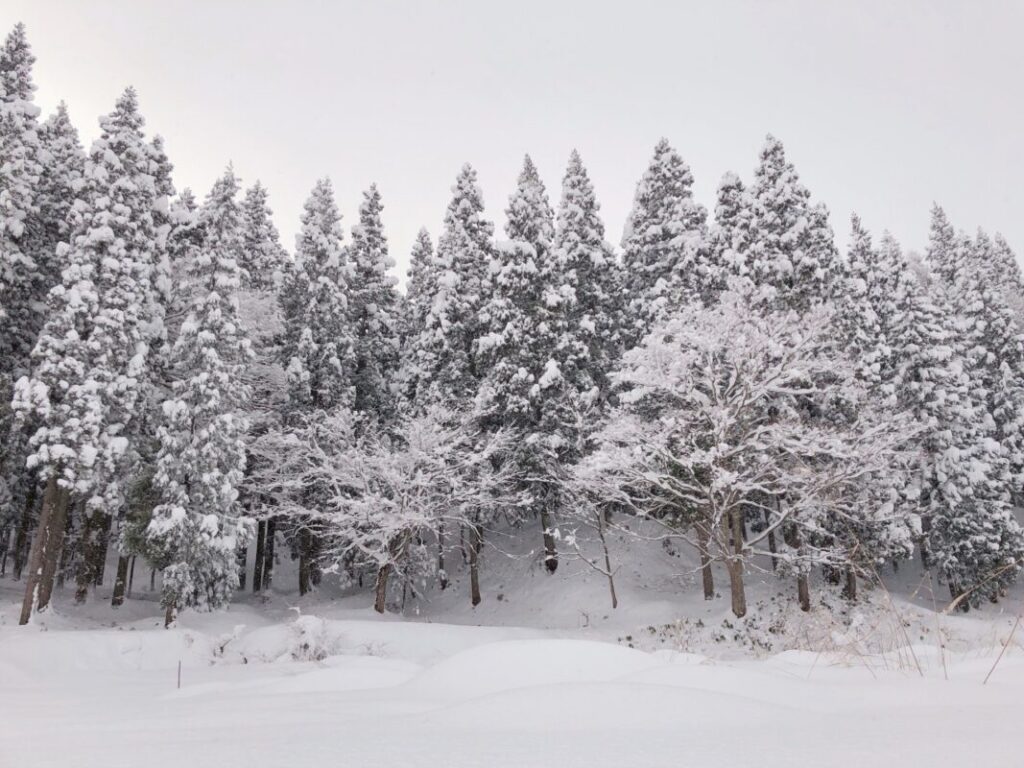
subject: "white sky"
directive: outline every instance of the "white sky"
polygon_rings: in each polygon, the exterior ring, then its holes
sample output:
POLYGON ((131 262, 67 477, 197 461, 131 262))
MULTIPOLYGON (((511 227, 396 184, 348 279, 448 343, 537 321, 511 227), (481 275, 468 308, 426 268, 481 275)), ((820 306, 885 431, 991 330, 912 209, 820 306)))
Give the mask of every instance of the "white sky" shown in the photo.
POLYGON ((0 18, 5 28, 24 20, 36 57, 37 101, 47 113, 63 98, 87 143, 97 135, 96 121, 128 83, 137 87, 148 130, 164 135, 179 189, 189 185, 202 197, 230 159, 246 184, 260 178, 268 187, 284 244, 292 249, 302 203, 318 176, 331 176, 348 229, 354 222, 362 190, 376 180, 384 197, 386 229, 402 275, 416 230, 425 224, 436 239, 452 182, 463 161, 476 166, 490 216, 500 225, 524 152, 532 153, 555 203, 568 153, 577 146, 594 181, 611 243, 618 243, 635 185, 659 136, 668 137, 694 170, 697 197, 711 209, 721 174, 732 169, 749 181, 765 133, 778 135, 812 194, 828 203, 839 242, 845 249, 849 213, 856 209, 876 236, 887 227, 910 249, 921 249, 926 241, 930 203, 937 199, 959 228, 1001 230, 1020 256, 1024 250, 1024 44, 1024 2, 922 0, 918 2, 627 2, 440 2, 260 2, 256 0, 93 1, 2 0, 0 18))

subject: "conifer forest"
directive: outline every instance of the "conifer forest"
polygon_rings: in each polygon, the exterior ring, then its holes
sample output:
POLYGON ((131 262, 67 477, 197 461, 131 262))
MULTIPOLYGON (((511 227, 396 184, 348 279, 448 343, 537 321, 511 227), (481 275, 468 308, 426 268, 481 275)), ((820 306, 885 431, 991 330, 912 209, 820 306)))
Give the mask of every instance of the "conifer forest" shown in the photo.
MULTIPOLYGON (((274 157, 266 157, 265 184, 225 160, 212 187, 192 190, 177 181, 178 151, 145 115, 164 95, 126 87, 97 121, 62 103, 48 115, 39 107, 33 29, 8 17, 0 74, 0 766, 578 766, 1012 764, 1021 747, 1012 727, 1024 682, 1024 282, 1020 243, 921 198, 931 224, 907 247, 878 220, 835 214, 806 184, 793 160, 802 149, 763 127, 760 151, 700 189, 686 157, 702 149, 657 139, 636 179, 626 223, 606 220, 585 153, 566 147, 564 168, 545 168, 525 154, 514 187, 497 189, 470 163, 450 167, 448 195, 401 254, 389 240, 389 188, 371 182, 349 211, 326 166, 297 211, 275 204, 274 157)), ((297 110, 292 141, 301 142, 306 118, 297 110)))

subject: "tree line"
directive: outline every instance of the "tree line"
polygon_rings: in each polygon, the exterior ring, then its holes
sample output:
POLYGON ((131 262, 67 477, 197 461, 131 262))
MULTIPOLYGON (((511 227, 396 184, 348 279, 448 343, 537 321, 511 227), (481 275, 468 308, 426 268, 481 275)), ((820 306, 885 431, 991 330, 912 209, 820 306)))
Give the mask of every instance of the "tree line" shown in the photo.
POLYGON ((882 568, 918 556, 963 608, 1000 597, 1021 569, 1024 538, 1013 514, 1024 482, 1023 276, 1004 238, 959 233, 936 205, 925 260, 909 257, 888 232, 875 241, 855 215, 846 257, 839 254, 825 205, 812 199, 778 140, 768 136, 749 184, 730 172, 721 179, 712 215, 693 198, 691 169, 664 139, 639 182, 620 248, 608 244, 596 194, 579 153, 571 153, 556 207, 528 156, 507 205, 504 238, 496 238, 473 167, 460 169, 436 244, 424 229, 413 246, 405 293, 397 291, 376 185, 365 191, 355 225, 346 233, 329 179, 317 181, 304 206, 293 255, 281 246, 264 186, 243 187, 230 165, 200 204, 188 189, 176 192, 162 139, 146 135, 136 92, 129 87, 100 121, 101 136, 85 151, 63 105, 43 122, 33 101, 32 54, 21 24, 0 49, 0 473, 0 569, 26 581, 21 623, 48 606, 56 587, 73 578, 78 602, 100 582, 111 545, 119 555, 111 602, 122 605, 138 557, 158 574, 168 627, 181 609, 222 607, 237 589, 268 590, 282 553, 298 560, 299 593, 313 591, 326 575, 352 587, 372 586, 381 613, 398 592, 448 587, 455 568, 468 572, 471 602, 480 602, 485 545, 496 530, 535 542, 539 566, 553 573, 565 557, 580 558, 607 577, 613 607, 617 602, 610 534, 691 544, 698 555, 704 596, 715 598, 715 562, 726 570, 733 613, 746 614, 745 574, 762 567, 794 581, 800 608, 811 609, 810 575, 819 572, 852 599, 882 568))

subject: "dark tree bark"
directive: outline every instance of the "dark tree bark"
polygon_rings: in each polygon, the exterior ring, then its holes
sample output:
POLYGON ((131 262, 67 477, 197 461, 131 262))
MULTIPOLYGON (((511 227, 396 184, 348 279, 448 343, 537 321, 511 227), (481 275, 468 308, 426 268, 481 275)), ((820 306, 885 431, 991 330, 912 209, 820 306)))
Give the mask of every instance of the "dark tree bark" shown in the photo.
POLYGON ((258 521, 255 546, 254 567, 252 589, 254 593, 261 591, 263 584, 263 570, 265 554, 265 544, 267 524, 265 520, 258 521))
POLYGON ((25 592, 19 624, 24 625, 29 621, 38 599, 40 586, 43 578, 44 566, 52 547, 56 545, 56 534, 58 529, 54 522, 59 523, 59 532, 63 535, 63 515, 67 513, 60 508, 66 508, 69 493, 58 484, 55 474, 48 480, 36 533, 33 539, 28 561, 28 572, 25 592))
POLYGON ((42 564, 42 573, 38 591, 38 601, 37 610, 41 611, 49 605, 61 559, 67 525, 69 503, 67 491, 62 491, 62 497, 60 502, 54 509, 49 523, 50 527, 49 540, 42 564))
POLYGON ((62 588, 64 587, 67 575, 73 561, 78 544, 76 540, 74 528, 74 515, 70 514, 72 506, 69 504, 66 519, 66 523, 64 541, 57 573, 56 582, 57 587, 62 588))
POLYGON ((245 591, 247 580, 247 570, 248 546, 242 546, 237 548, 236 557, 236 561, 238 566, 239 590, 245 591))
POLYGON ((81 604, 86 601, 90 588, 96 582, 96 564, 98 556, 99 547, 98 543, 103 524, 100 518, 101 513, 97 512, 86 516, 83 502, 79 502, 80 515, 84 517, 80 542, 78 565, 76 572, 76 585, 75 602, 81 604))
POLYGON ((271 589, 275 557, 276 522, 274 518, 267 519, 266 535, 264 548, 265 552, 265 556, 263 568, 263 579, 262 590, 265 591, 271 589))
POLYGON ((374 610, 381 614, 385 613, 388 581, 394 566, 390 562, 379 568, 376 579, 374 610))
POLYGON ((97 587, 102 586, 104 579, 108 548, 112 526, 112 515, 103 513, 100 520, 101 526, 99 530, 99 535, 96 541, 96 549, 94 553, 94 585, 97 587))
POLYGON ((715 592, 713 572, 712 569, 712 562, 709 549, 710 538, 709 533, 703 525, 696 525, 696 531, 697 535, 703 587, 704 600, 713 600, 715 592))
POLYGON ((120 607, 124 603, 128 580, 129 561, 129 557, 121 553, 118 559, 116 576, 111 601, 111 605, 115 608, 120 607))
POLYGON ((129 577, 128 580, 127 597, 130 599, 132 595, 133 581, 134 577, 134 573, 136 562, 136 556, 132 554, 130 561, 129 577))
POLYGON ((545 506, 541 508, 540 519, 543 531, 543 538, 545 557, 544 564, 548 572, 553 574, 557 570, 558 564, 558 556, 552 526, 552 520, 549 512, 545 506))
POLYGON ((445 566, 444 537, 445 530, 443 522, 439 524, 437 532, 438 550, 438 561, 439 583, 441 591, 445 590, 448 585, 448 580, 445 566))
POLYGON ((727 564, 730 581, 731 605, 733 613, 737 618, 741 618, 746 614, 747 608, 745 597, 745 589, 743 579, 743 556, 744 544, 742 515, 735 510, 730 516, 732 529, 733 553, 727 564))
POLYGON ((845 584, 843 592, 843 597, 852 602, 857 600, 857 583, 856 574, 853 568, 848 566, 845 572, 845 584))
POLYGON ((478 522, 474 521, 468 526, 468 535, 467 552, 469 560, 471 593, 471 603, 474 607, 481 602, 481 596, 479 578, 479 555, 482 544, 482 533, 478 522))
POLYGON ((302 528, 299 534, 299 567, 298 571, 299 585, 299 593, 301 597, 305 595, 311 590, 311 565, 312 551, 311 534, 308 529, 302 528))
POLYGON ((6 576, 7 565, 9 554, 9 549, 11 545, 11 529, 8 525, 3 530, 0 536, 0 550, 2 550, 2 557, 0 557, 0 577, 6 576))
POLYGON ((14 580, 20 580, 24 568, 29 541, 29 534, 35 514, 36 499, 38 494, 37 486, 33 478, 26 495, 25 505, 18 526, 15 538, 14 561, 14 580))

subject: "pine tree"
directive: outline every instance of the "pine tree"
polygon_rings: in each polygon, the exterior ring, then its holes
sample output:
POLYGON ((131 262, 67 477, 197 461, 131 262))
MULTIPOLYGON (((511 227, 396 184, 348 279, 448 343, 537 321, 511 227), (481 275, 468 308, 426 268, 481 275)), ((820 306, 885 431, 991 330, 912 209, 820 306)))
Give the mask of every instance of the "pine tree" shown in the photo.
POLYGON ((351 270, 343 243, 343 233, 332 187, 328 179, 318 181, 305 205, 297 241, 296 258, 282 291, 282 304, 286 325, 284 348, 290 387, 289 407, 300 412, 332 409, 338 406, 351 407, 354 398, 355 338, 349 320, 347 296, 351 270))
MULTIPOLYGON (((91 148, 81 193, 72 209, 69 245, 61 244, 57 255, 65 264, 61 283, 50 292, 46 323, 32 352, 33 372, 19 381, 14 404, 25 422, 38 424, 27 464, 49 482, 37 538, 58 542, 72 489, 102 520, 121 503, 125 462, 131 459, 131 423, 145 391, 150 337, 154 265, 159 253, 159 232, 153 219, 160 197, 151 172, 149 146, 145 143, 135 91, 128 89, 117 101, 114 112, 101 120, 102 135, 91 148)), ((29 583, 23 619, 30 614, 34 584, 29 583)), ((51 586, 43 583, 43 598, 51 586)))
POLYGON ((0 413, 0 427, 6 443, 10 425, 6 406, 10 399, 12 385, 25 371, 30 353, 40 326, 37 308, 48 287, 35 260, 39 252, 40 216, 37 197, 42 169, 39 162, 41 153, 37 121, 39 111, 33 102, 34 87, 31 70, 35 60, 26 37, 24 25, 19 23, 6 38, 0 52, 0 200, 0 362, 0 396, 3 404, 0 413))
POLYGON ((355 334, 355 410, 387 422, 394 414, 394 399, 390 384, 398 362, 399 305, 394 276, 389 274, 395 263, 389 256, 381 219, 382 203, 376 184, 364 193, 364 199, 359 211, 359 224, 353 228, 350 252, 352 274, 349 283, 348 304, 352 327, 355 334))
POLYGON ((751 276, 757 285, 771 285, 777 291, 777 302, 804 312, 811 304, 832 297, 838 274, 838 256, 835 249, 826 209, 821 205, 812 205, 809 192, 802 184, 793 166, 786 158, 782 143, 769 135, 761 152, 752 193, 755 199, 757 216, 757 240, 754 246, 751 261, 751 276))
POLYGON ((1004 298, 1003 285, 995 282, 993 244, 982 230, 973 243, 966 235, 957 235, 940 207, 934 206, 931 233, 927 259, 940 277, 939 289, 959 320, 960 330, 968 350, 968 372, 971 377, 973 390, 985 398, 986 414, 995 426, 994 435, 1002 447, 1009 464, 1009 474, 1005 479, 1007 491, 1015 502, 1020 502, 1024 485, 1024 339, 1020 335, 1011 309, 1004 298))
POLYGON ((983 392, 974 382, 969 348, 959 322, 943 291, 929 297, 915 280, 896 241, 886 235, 878 252, 879 261, 868 289, 895 362, 894 391, 899 409, 909 411, 921 430, 915 437, 917 481, 905 491, 921 518, 925 563, 933 563, 955 597, 964 594, 971 605, 995 596, 1016 576, 1024 550, 1024 536, 1011 514, 1005 480, 1008 470, 1005 454, 993 437, 994 425, 988 414, 983 392))
POLYGON ((608 375, 621 349, 622 337, 621 329, 625 310, 620 304, 622 294, 619 268, 609 245, 604 239, 604 228, 592 184, 577 152, 573 151, 563 180, 553 251, 558 277, 552 291, 560 295, 557 324, 559 334, 557 368, 552 367, 548 378, 561 375, 584 403, 599 403, 608 394, 608 375))
POLYGON ((709 253, 704 294, 724 291, 728 277, 750 277, 752 273, 752 249, 759 239, 757 227, 758 223, 754 198, 745 187, 738 175, 730 172, 725 174, 719 184, 715 212, 715 224, 709 235, 707 248, 709 253))
POLYGON ((629 315, 634 321, 629 340, 637 343, 667 303, 693 300, 700 295, 707 267, 704 251, 706 210, 694 201, 692 192, 693 178, 689 167, 664 137, 657 143, 651 163, 637 186, 633 208, 628 218, 622 242, 625 290, 630 298, 629 315))
POLYGON ((558 564, 552 520, 559 506, 559 487, 562 473, 560 456, 566 448, 563 436, 545 431, 561 421, 555 414, 565 411, 564 390, 546 374, 557 365, 556 315, 560 304, 558 272, 552 252, 554 233, 554 215, 544 186, 531 159, 527 156, 507 209, 506 233, 511 242, 497 244, 491 272, 492 292, 483 313, 488 318, 490 331, 479 339, 477 351, 486 373, 477 406, 490 431, 509 430, 516 437, 512 460, 520 470, 515 475, 526 479, 519 489, 521 505, 541 520, 547 570, 554 572, 558 564))
POLYGON ((56 111, 40 128, 40 172, 37 200, 39 210, 38 219, 40 224, 39 243, 36 260, 47 291, 59 282, 62 265, 56 258, 57 245, 68 240, 70 229, 68 219, 84 173, 86 156, 81 146, 77 130, 71 122, 65 104, 61 101, 56 111))
POLYGON ((213 187, 200 213, 204 234, 203 249, 189 265, 190 309, 172 349, 172 365, 176 376, 171 397, 163 405, 164 421, 158 432, 160 445, 154 482, 161 498, 146 531, 147 547, 155 564, 163 568, 163 602, 168 627, 182 607, 212 609, 224 604, 237 584, 236 549, 248 534, 248 521, 240 516, 237 499, 245 465, 244 420, 238 413, 248 394, 240 374, 251 353, 237 316, 237 296, 241 283, 240 259, 244 251, 242 212, 238 202, 239 184, 230 168, 213 187))
POLYGON ((419 386, 416 393, 418 408, 430 403, 445 405, 456 411, 463 409, 475 398, 481 375, 474 353, 477 340, 486 329, 488 320, 480 313, 487 299, 489 266, 492 256, 493 224, 483 217, 484 205, 475 170, 468 164, 462 168, 452 189, 453 196, 448 206, 436 254, 437 270, 436 289, 429 313, 421 330, 412 344, 418 367, 419 386))
MULTIPOLYGON (((285 329, 282 353, 287 366, 288 394, 283 419, 285 428, 297 434, 310 433, 327 414, 352 408, 355 399, 356 341, 347 299, 353 272, 343 245, 343 230, 330 181, 318 181, 305 205, 297 241, 295 261, 285 279, 280 297, 285 329)), ((299 586, 301 595, 307 593, 319 579, 320 540, 309 515, 293 515, 284 532, 299 557, 299 586)), ((310 489, 304 507, 316 508, 316 489, 310 489)))
POLYGON ((287 255, 280 243, 279 233, 272 220, 272 211, 268 204, 268 193, 265 187, 258 181, 247 190, 242 204, 244 240, 243 260, 241 264, 243 289, 258 290, 271 290, 280 279, 287 263, 287 255))
POLYGON ((420 383, 427 384, 421 373, 424 369, 420 354, 423 350, 418 347, 419 337, 429 318, 438 289, 440 269, 434 253, 432 241, 426 228, 421 228, 413 245, 410 256, 410 264, 407 274, 405 299, 403 305, 401 338, 402 364, 397 376, 401 392, 406 402, 417 402, 420 383))

